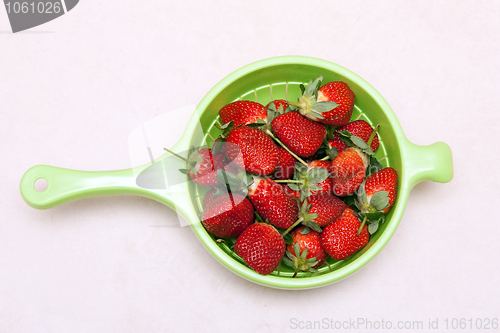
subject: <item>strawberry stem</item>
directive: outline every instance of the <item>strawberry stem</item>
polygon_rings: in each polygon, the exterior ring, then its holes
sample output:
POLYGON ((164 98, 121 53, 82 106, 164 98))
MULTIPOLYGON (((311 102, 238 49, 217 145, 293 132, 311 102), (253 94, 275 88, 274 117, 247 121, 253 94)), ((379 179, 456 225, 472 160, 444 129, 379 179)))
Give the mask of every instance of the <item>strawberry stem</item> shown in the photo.
POLYGON ((369 141, 368 139, 367 145, 370 147, 373 140, 379 127, 379 124, 377 124, 372 133, 370 136, 369 141))
POLYGON ((277 142, 288 152, 301 163, 305 166, 307 167, 309 165, 305 162, 298 156, 294 153, 284 144, 269 130, 267 130, 266 133, 277 142))
POLYGON ((164 148, 164 150, 175 156, 180 159, 186 162, 189 162, 187 158, 181 156, 170 150, 166 148, 164 148))
POLYGON ((321 161, 325 161, 331 158, 329 157, 331 156, 326 156, 323 158, 319 160, 321 161))
POLYGON ((304 182, 304 180, 294 180, 288 179, 286 180, 274 180, 274 182, 279 183, 299 183, 303 184, 304 182))
POLYGON ((287 101, 288 104, 294 106, 298 107, 299 108, 303 108, 307 105, 303 102, 297 102, 287 101))
POLYGON ((367 217, 365 214, 361 225, 359 229, 358 230, 357 234, 359 235, 361 233, 362 229, 364 226, 366 222, 367 218, 367 217))
POLYGON ((295 223, 282 233, 282 237, 283 237, 295 227, 300 223, 305 220, 304 219, 303 217, 300 217, 295 223))

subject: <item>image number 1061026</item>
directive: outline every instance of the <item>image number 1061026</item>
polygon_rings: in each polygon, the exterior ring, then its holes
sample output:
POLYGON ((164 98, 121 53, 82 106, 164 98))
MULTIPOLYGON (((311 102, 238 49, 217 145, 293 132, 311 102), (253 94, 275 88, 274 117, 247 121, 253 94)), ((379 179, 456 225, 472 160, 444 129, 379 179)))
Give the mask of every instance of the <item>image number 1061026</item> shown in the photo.
POLYGON ((31 2, 5 2, 6 9, 8 14, 14 13, 18 14, 21 13, 26 14, 30 13, 34 14, 36 13, 41 14, 45 13, 46 14, 60 14, 63 10, 61 3, 57 2, 37 2, 39 3, 31 2))

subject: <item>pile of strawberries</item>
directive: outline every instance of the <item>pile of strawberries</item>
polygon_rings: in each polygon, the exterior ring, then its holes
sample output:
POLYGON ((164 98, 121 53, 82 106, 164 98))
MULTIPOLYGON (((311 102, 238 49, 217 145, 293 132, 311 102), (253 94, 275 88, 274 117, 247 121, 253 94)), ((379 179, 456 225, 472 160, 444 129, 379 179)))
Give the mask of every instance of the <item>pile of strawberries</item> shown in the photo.
POLYGON ((356 97, 347 84, 340 81, 330 82, 323 85, 321 77, 305 86, 301 85, 302 94, 297 101, 274 100, 265 106, 253 101, 237 101, 224 106, 219 113, 222 124, 218 125, 222 133, 211 148, 191 149, 187 161, 187 169, 181 170, 199 185, 211 188, 203 199, 202 225, 220 242, 225 242, 256 272, 265 275, 275 270, 282 262, 295 270, 295 277, 299 271, 314 272, 326 263, 329 256, 336 260, 346 259, 365 246, 395 201, 398 173, 391 167, 383 168, 373 155, 379 146, 378 127, 373 128, 364 120, 350 121, 356 97))

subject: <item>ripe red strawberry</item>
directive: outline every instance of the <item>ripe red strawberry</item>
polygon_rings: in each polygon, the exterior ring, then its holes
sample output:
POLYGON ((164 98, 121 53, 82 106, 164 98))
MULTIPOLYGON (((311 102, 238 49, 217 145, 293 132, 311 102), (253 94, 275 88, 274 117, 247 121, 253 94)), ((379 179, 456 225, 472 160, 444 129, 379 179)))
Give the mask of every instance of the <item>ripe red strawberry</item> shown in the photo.
POLYGON ((222 238, 238 237, 249 225, 253 223, 254 211, 252 204, 243 196, 236 194, 229 194, 217 198, 212 201, 204 211, 202 215, 202 223, 208 232, 217 237, 222 238))
POLYGON ((262 177, 254 176, 254 182, 249 187, 248 197, 261 217, 267 220, 276 227, 285 229, 291 227, 298 218, 298 202, 281 186, 272 180, 266 177, 262 177))
MULTIPOLYGON (((328 141, 329 148, 336 147, 339 153, 346 149, 348 145, 340 139, 340 135, 339 132, 343 131, 347 131, 351 133, 351 134, 360 138, 365 142, 368 143, 373 132, 373 129, 370 124, 363 120, 356 120, 337 129, 334 133, 334 138, 328 141)), ((377 150, 379 145, 379 141, 378 134, 375 133, 370 146, 373 152, 377 150)))
POLYGON ((320 236, 321 245, 326 252, 333 258, 336 260, 342 260, 347 258, 361 249, 369 242, 369 235, 368 228, 365 224, 358 235, 358 231, 361 225, 356 214, 352 209, 349 208, 344 211, 344 213, 332 223, 325 227, 320 236))
MULTIPOLYGON (((322 193, 332 193, 332 182, 331 177, 327 177, 325 180, 317 184, 317 185, 321 187, 321 190, 316 190, 318 191, 311 190, 311 194, 322 193)), ((314 168, 321 168, 326 169, 330 174, 331 168, 331 161, 326 161, 317 160, 313 161, 308 162, 308 170, 310 170, 314 168)))
POLYGON ((222 108, 219 112, 220 117, 223 124, 225 124, 231 121, 234 121, 234 126, 245 125, 253 123, 256 123, 258 119, 265 120, 267 116, 267 109, 264 108, 264 106, 256 102, 250 101, 235 101, 235 102, 228 104, 222 108))
POLYGON ((360 209, 362 213, 369 213, 379 211, 377 204, 371 201, 375 194, 385 191, 388 199, 381 205, 387 206, 380 211, 385 214, 389 211, 395 201, 398 176, 396 170, 391 167, 387 167, 382 169, 367 177, 365 185, 366 198, 360 198, 361 193, 358 196, 358 200, 361 204, 360 209))
POLYGON ((298 102, 288 102, 291 106, 297 108, 300 113, 312 120, 335 126, 342 126, 348 123, 352 115, 355 97, 353 92, 345 82, 339 81, 330 82, 317 89, 323 78, 319 77, 314 82, 310 81, 306 88, 304 88, 303 94, 299 97, 298 102))
POLYGON ((272 129, 275 135, 294 153, 302 157, 307 157, 313 155, 320 147, 326 135, 326 130, 324 125, 310 120, 303 116, 297 112, 287 112, 275 118, 272 123, 272 129))
POLYGON ((280 146, 278 146, 279 154, 280 158, 275 171, 273 175, 275 179, 283 180, 285 179, 289 179, 293 176, 295 169, 294 165, 297 161, 287 150, 280 146))
POLYGON ((238 238, 235 243, 234 249, 236 254, 243 258, 243 259, 247 265, 261 275, 268 275, 278 267, 285 253, 285 243, 282 237, 279 233, 273 226, 266 223, 254 223, 245 230, 238 238))
POLYGON ((366 169, 369 164, 369 158, 358 148, 353 148, 351 147, 339 153, 332 162, 332 168, 331 173, 332 177, 333 193, 338 196, 345 196, 354 194, 364 180, 366 169))
POLYGON ((212 187, 220 184, 216 178, 217 170, 218 170, 224 167, 223 155, 217 154, 212 154, 211 149, 207 148, 197 149, 193 147, 190 151, 187 159, 182 158, 187 161, 187 169, 180 169, 181 172, 188 174, 193 181, 201 186, 212 187))
POLYGON ((225 154, 227 159, 234 162, 236 166, 251 173, 262 175, 266 175, 272 173, 275 169, 279 160, 279 151, 276 145, 270 137, 263 131, 257 128, 242 126, 233 129, 229 134, 225 143, 225 154))
POLYGON ((294 265, 292 266, 297 271, 309 271, 311 268, 316 269, 321 267, 327 259, 327 255, 320 243, 320 234, 316 231, 309 229, 307 231, 305 226, 301 226, 291 232, 290 234, 293 240, 293 243, 287 245, 287 251, 291 254, 291 258, 287 252, 287 255, 294 265), (315 258, 315 265, 310 265, 314 262, 308 262, 305 260, 315 258), (306 248, 307 252, 305 258, 300 258, 306 248), (298 254, 294 247, 298 246, 294 244, 298 244, 299 248, 298 254))
POLYGON ((318 217, 311 221, 314 222, 321 227, 323 227, 333 222, 337 218, 341 215, 348 206, 343 201, 331 194, 323 192, 309 196, 307 199, 307 204, 312 205, 309 209, 309 214, 318 214, 318 217))
POLYGON ((330 82, 324 85, 318 90, 317 101, 322 102, 332 101, 339 105, 333 109, 333 110, 321 113, 324 119, 318 119, 318 121, 335 126, 342 126, 348 123, 352 115, 353 108, 354 106, 355 96, 353 92, 345 82, 339 81, 333 81, 335 82, 330 82))

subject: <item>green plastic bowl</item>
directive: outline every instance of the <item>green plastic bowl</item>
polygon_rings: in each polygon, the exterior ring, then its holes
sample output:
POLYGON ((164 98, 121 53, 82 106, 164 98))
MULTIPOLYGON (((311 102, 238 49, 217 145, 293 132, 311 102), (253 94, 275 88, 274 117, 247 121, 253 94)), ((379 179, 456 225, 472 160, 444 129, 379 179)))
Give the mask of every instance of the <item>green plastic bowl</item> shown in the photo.
POLYGON ((258 101, 264 105, 273 99, 296 99, 300 94, 299 85, 322 75, 325 82, 340 80, 348 84, 356 96, 353 119, 364 119, 373 125, 379 124, 380 146, 375 155, 384 166, 390 166, 397 170, 399 178, 396 200, 385 222, 371 238, 367 246, 346 260, 336 261, 330 258, 329 265, 322 267, 317 274, 301 273, 295 278, 291 277, 293 272, 283 264, 278 271, 266 276, 260 275, 249 268, 223 243, 216 242, 206 231, 200 223, 201 201, 206 190, 187 180, 187 176, 181 174, 178 169, 184 167, 183 162, 166 153, 154 162, 137 168, 116 171, 92 172, 71 170, 42 165, 34 166, 26 172, 21 181, 20 187, 24 200, 31 206, 38 209, 45 209, 75 200, 89 197, 109 195, 137 195, 153 199, 165 204, 175 210, 188 222, 201 242, 216 259, 229 269, 242 277, 259 284, 276 288, 293 289, 303 289, 323 286, 349 276, 370 261, 387 243, 396 229, 402 217, 411 188, 421 181, 449 182, 453 177, 452 155, 450 147, 441 141, 428 146, 419 146, 411 143, 407 140, 395 115, 383 97, 366 81, 349 70, 328 61, 303 56, 286 56, 262 60, 243 67, 228 76, 211 89, 198 105, 182 137, 171 150, 181 153, 187 151, 191 145, 200 146, 207 144, 207 133, 218 136, 219 132, 214 125, 221 107, 238 99, 258 101), (153 164, 155 170, 165 176, 167 185, 157 189, 148 189, 140 185, 137 175, 152 169, 153 164), (45 178, 49 186, 42 193, 34 189, 35 180, 45 178))

